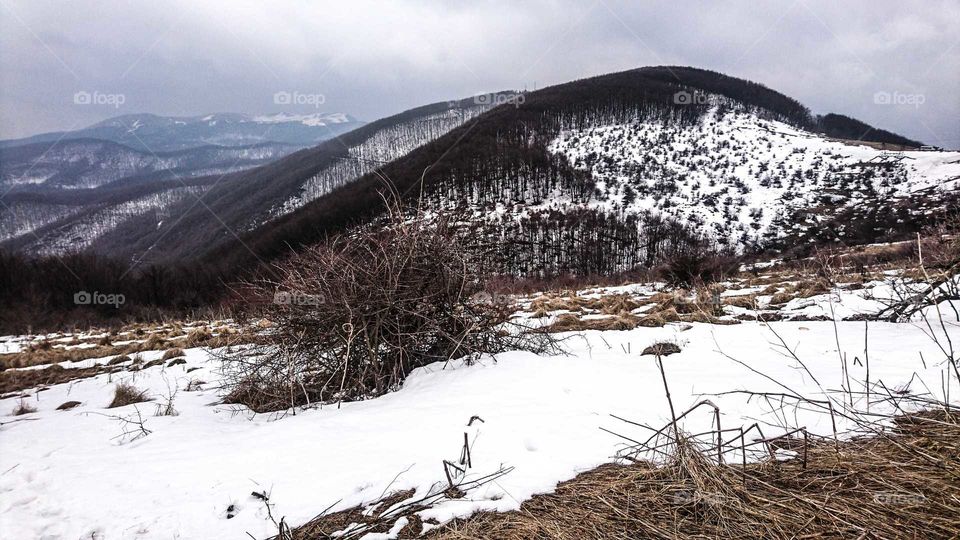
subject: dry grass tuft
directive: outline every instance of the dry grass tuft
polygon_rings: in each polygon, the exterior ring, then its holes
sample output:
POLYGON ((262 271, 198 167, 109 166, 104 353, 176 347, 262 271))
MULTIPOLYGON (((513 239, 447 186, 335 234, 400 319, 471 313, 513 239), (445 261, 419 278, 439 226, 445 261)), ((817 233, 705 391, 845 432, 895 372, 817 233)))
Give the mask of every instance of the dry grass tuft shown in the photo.
POLYGON ((107 362, 107 365, 115 365, 131 361, 130 357, 124 354, 123 355, 119 355, 113 358, 107 362))
POLYGON ((143 342, 136 348, 140 351, 147 351, 156 350, 164 348, 165 343, 165 339, 156 333, 153 333, 143 342))
POLYGON ((32 404, 27 403, 25 399, 20 399, 17 405, 12 412, 12 416, 19 416, 36 412, 38 410, 32 404))
POLYGON ((173 348, 173 349, 166 350, 161 359, 165 361, 170 360, 176 358, 185 356, 183 350, 179 348, 173 348))
POLYGON ((114 398, 108 406, 108 408, 115 408, 137 403, 149 401, 147 391, 138 389, 130 383, 122 382, 116 385, 115 390, 114 398))
POLYGON ((809 444, 806 468, 799 458, 783 462, 766 462, 747 465, 718 465, 696 449, 683 444, 672 460, 660 468, 644 462, 627 465, 607 464, 559 485, 555 493, 536 496, 523 503, 519 511, 503 513, 479 513, 467 519, 455 521, 427 534, 426 538, 450 540, 475 539, 527 539, 638 538, 677 538, 681 539, 708 538, 955 538, 960 530, 960 459, 960 417, 943 414, 900 417, 895 433, 840 442, 821 440, 809 444))
POLYGON ((4 394, 21 391, 26 389, 52 385, 95 376, 104 373, 110 373, 118 370, 114 367, 95 366, 88 368, 82 368, 68 369, 55 365, 47 368, 30 370, 10 370, 0 371, 0 394, 4 394))
POLYGON ((206 327, 192 330, 185 338, 184 345, 187 348, 191 348, 203 345, 212 339, 212 335, 206 327))
POLYGON ((595 330, 603 331, 610 330, 630 330, 637 327, 642 319, 627 312, 621 312, 615 315, 607 317, 591 319, 582 319, 573 314, 562 314, 558 316, 554 323, 543 328, 544 332, 550 333, 595 330))

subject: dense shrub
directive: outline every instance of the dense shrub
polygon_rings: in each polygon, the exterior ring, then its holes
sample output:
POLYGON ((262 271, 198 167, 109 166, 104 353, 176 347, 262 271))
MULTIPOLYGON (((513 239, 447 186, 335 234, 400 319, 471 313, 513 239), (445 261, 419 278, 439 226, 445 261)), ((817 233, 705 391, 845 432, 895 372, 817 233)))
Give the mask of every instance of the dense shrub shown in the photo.
POLYGON ((137 388, 132 384, 128 382, 122 382, 116 385, 113 399, 107 408, 115 408, 142 402, 150 401, 146 390, 142 390, 137 388))
POLYGON ((398 217, 384 228, 370 228, 309 248, 277 267, 280 281, 252 284, 249 293, 264 303, 265 316, 274 324, 267 344, 225 357, 232 390, 226 401, 244 404, 257 411, 276 410, 312 403, 366 398, 397 388, 413 369, 435 362, 512 349, 545 350, 551 347, 548 336, 505 329, 508 308, 483 292, 483 278, 446 221, 403 220, 398 217))
POLYGON ((717 281, 736 272, 739 266, 737 257, 707 248, 702 248, 673 256, 657 269, 656 274, 659 279, 673 286, 691 288, 717 281))

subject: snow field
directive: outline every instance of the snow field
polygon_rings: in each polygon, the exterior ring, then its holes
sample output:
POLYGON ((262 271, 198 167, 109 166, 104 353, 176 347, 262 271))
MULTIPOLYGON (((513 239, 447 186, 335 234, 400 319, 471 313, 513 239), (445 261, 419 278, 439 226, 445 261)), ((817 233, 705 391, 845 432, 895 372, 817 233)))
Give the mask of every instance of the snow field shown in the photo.
MULTIPOLYGON (((219 362, 204 349, 188 349, 185 365, 87 379, 53 387, 28 398, 39 411, 27 415, 2 417, 0 429, 0 538, 240 538, 249 533, 260 539, 276 533, 261 502, 250 493, 268 491, 274 514, 296 526, 334 503, 337 510, 378 498, 385 492, 416 488, 419 495, 445 485, 441 460, 458 458, 465 431, 471 439, 473 464, 467 477, 480 477, 506 466, 515 468, 500 480, 422 513, 442 521, 483 509, 510 510, 534 494, 551 491, 557 483, 610 460, 624 442, 599 428, 638 438, 646 432, 614 419, 610 413, 659 428, 670 418, 660 376, 652 357, 639 355, 643 348, 659 340, 675 341, 683 351, 663 360, 676 409, 683 410, 706 396, 720 405, 724 428, 761 422, 768 437, 783 432, 782 421, 761 402, 743 395, 709 396, 730 390, 783 391, 782 387, 729 359, 734 357, 793 390, 815 398, 822 391, 783 349, 776 331, 826 389, 840 388, 841 373, 833 322, 779 322, 767 327, 756 322, 727 326, 697 324, 568 335, 566 355, 548 357, 514 351, 472 364, 436 364, 414 371, 401 389, 376 399, 298 412, 297 416, 252 415, 237 407, 219 404, 219 362), (154 402, 107 410, 115 383, 127 379, 157 398, 154 402), (135 417, 138 409, 151 433, 143 438, 122 437, 122 423, 112 416, 135 417), (174 402, 178 416, 154 416, 155 409, 172 386, 180 387, 174 402), (188 392, 184 388, 191 379, 208 381, 203 390, 188 392), (68 399, 83 402, 69 412, 54 409, 68 399), (466 427, 472 415, 484 419, 466 427)), ((869 327, 871 378, 896 389, 910 383, 910 390, 940 392, 943 354, 921 325, 870 322, 869 327)), ((863 380, 864 368, 851 361, 864 351, 864 322, 838 322, 839 348, 848 355, 852 380, 863 380)), ((824 435, 831 432, 829 416, 791 409, 790 423, 824 435)), ((705 410, 682 424, 690 433, 709 429, 712 415, 705 410)), ((12 411, 17 399, 0 400, 0 410, 12 411)), ((960 341, 956 325, 945 326, 955 342, 960 341)))

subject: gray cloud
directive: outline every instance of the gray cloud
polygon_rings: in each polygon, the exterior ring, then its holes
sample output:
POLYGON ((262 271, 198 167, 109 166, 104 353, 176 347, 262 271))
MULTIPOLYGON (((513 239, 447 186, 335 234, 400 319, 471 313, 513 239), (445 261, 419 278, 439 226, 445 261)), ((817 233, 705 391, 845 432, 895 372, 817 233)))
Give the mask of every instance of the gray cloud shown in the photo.
POLYGON ((141 2, 0 0, 0 136, 5 138, 80 127, 116 114, 147 112, 168 115, 192 115, 213 112, 267 113, 279 110, 272 97, 277 90, 325 95, 321 110, 345 112, 370 120, 421 104, 492 90, 541 87, 574 79, 646 65, 667 64, 694 65, 754 80, 798 99, 817 112, 839 112, 920 140, 953 148, 960 147, 960 5, 955 0, 722 2, 639 2, 627 0, 440 2, 275 2, 193 1, 141 2), (123 96, 123 104, 78 105, 73 102, 76 91, 123 96), (909 104, 875 104, 877 91, 899 96, 922 96, 909 104))

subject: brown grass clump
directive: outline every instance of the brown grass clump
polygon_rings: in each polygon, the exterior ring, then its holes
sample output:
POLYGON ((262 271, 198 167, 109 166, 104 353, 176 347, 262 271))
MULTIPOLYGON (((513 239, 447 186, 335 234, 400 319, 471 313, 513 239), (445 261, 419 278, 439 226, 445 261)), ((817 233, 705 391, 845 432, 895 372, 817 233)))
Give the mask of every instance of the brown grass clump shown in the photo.
POLYGON ((555 332, 578 331, 582 330, 581 320, 577 315, 571 314, 560 314, 552 324, 544 328, 544 331, 549 332, 555 332))
POLYGON ((32 346, 21 352, 17 353, 0 355, 0 365, 3 369, 26 367, 47 364, 56 364, 62 362, 77 362, 93 358, 97 358, 126 353, 126 348, 112 346, 100 346, 78 349, 68 349, 48 347, 33 348, 32 346))
POLYGON ((629 330, 637 327, 641 319, 627 312, 621 312, 615 315, 607 317, 591 319, 582 319, 573 314, 562 314, 558 316, 555 322, 543 329, 544 332, 550 333, 595 330, 603 331, 608 330, 629 330))
POLYGON ((107 365, 115 365, 131 361, 131 359, 128 355, 122 354, 124 355, 119 355, 113 358, 107 362, 107 365))
POLYGON ((130 383, 126 382, 122 382, 116 385, 115 390, 114 398, 108 406, 108 408, 115 408, 137 403, 149 401, 146 391, 138 389, 130 383))
POLYGON ((747 309, 754 309, 756 306, 756 296, 751 294, 752 295, 735 296, 725 297, 721 300, 723 305, 732 306, 747 309))
POLYGON ((545 312, 564 310, 572 312, 580 312, 590 303, 589 299, 577 297, 574 293, 571 293, 564 297, 550 296, 541 296, 533 300, 530 306, 530 310, 536 312, 542 311, 545 312))
POLYGON ((770 305, 782 305, 787 303, 795 297, 791 294, 786 292, 778 292, 772 296, 770 301, 770 305))
POLYGON ((666 324, 666 320, 658 314, 650 314, 652 315, 647 315, 640 318, 637 323, 638 326, 647 327, 661 327, 666 324))
POLYGON ((211 340, 213 336, 206 327, 192 330, 185 338, 184 347, 189 348, 199 347, 211 340))
POLYGON ((118 368, 113 367, 95 366, 88 368, 78 368, 68 369, 56 365, 44 369, 24 370, 10 370, 0 371, 0 395, 38 387, 64 383, 74 380, 92 377, 104 373, 116 372, 118 368))
POLYGON ((174 348, 172 349, 168 349, 163 355, 161 359, 165 361, 180 357, 185 356, 183 350, 179 348, 174 348))
POLYGON ((535 496, 522 504, 520 510, 506 513, 479 513, 428 532, 426 538, 450 540, 489 539, 675 538, 680 539, 721 538, 905 538, 955 538, 960 530, 960 459, 960 426, 957 415, 938 414, 933 416, 900 417, 894 433, 833 444, 833 440, 819 440, 808 445, 806 467, 800 457, 785 462, 719 465, 687 444, 664 466, 656 467, 644 461, 628 465, 607 464, 559 485, 555 493, 535 496))
POLYGON ((621 294, 614 295, 604 296, 598 299, 597 304, 602 314, 613 315, 618 315, 624 313, 629 313, 642 306, 627 295, 621 294))
POLYGON ((161 336, 156 333, 152 333, 145 341, 139 344, 136 350, 143 351, 148 351, 160 349, 164 348, 165 340, 161 336))
POLYGON ((12 415, 17 416, 33 413, 37 411, 36 407, 32 406, 31 404, 27 403, 25 399, 21 399, 13 410, 12 415))
MULTIPOLYGON (((364 526, 364 533, 386 533, 390 531, 394 521, 382 519, 383 514, 398 504, 412 498, 415 494, 414 489, 400 491, 387 495, 377 502, 376 507, 371 511, 359 506, 318 517, 292 531, 290 538, 298 540, 336 538, 335 534, 354 524, 364 526)), ((422 521, 415 514, 407 516, 408 524, 399 531, 396 538, 405 539, 417 538, 422 530, 422 521)))
POLYGON ((31 343, 27 346, 26 351, 31 353, 44 351, 48 351, 53 349, 53 345, 48 339, 44 339, 39 341, 31 343))
POLYGON ((678 312, 675 308, 671 307, 668 309, 656 312, 655 316, 657 316, 666 323, 669 322, 680 322, 681 318, 678 312))

